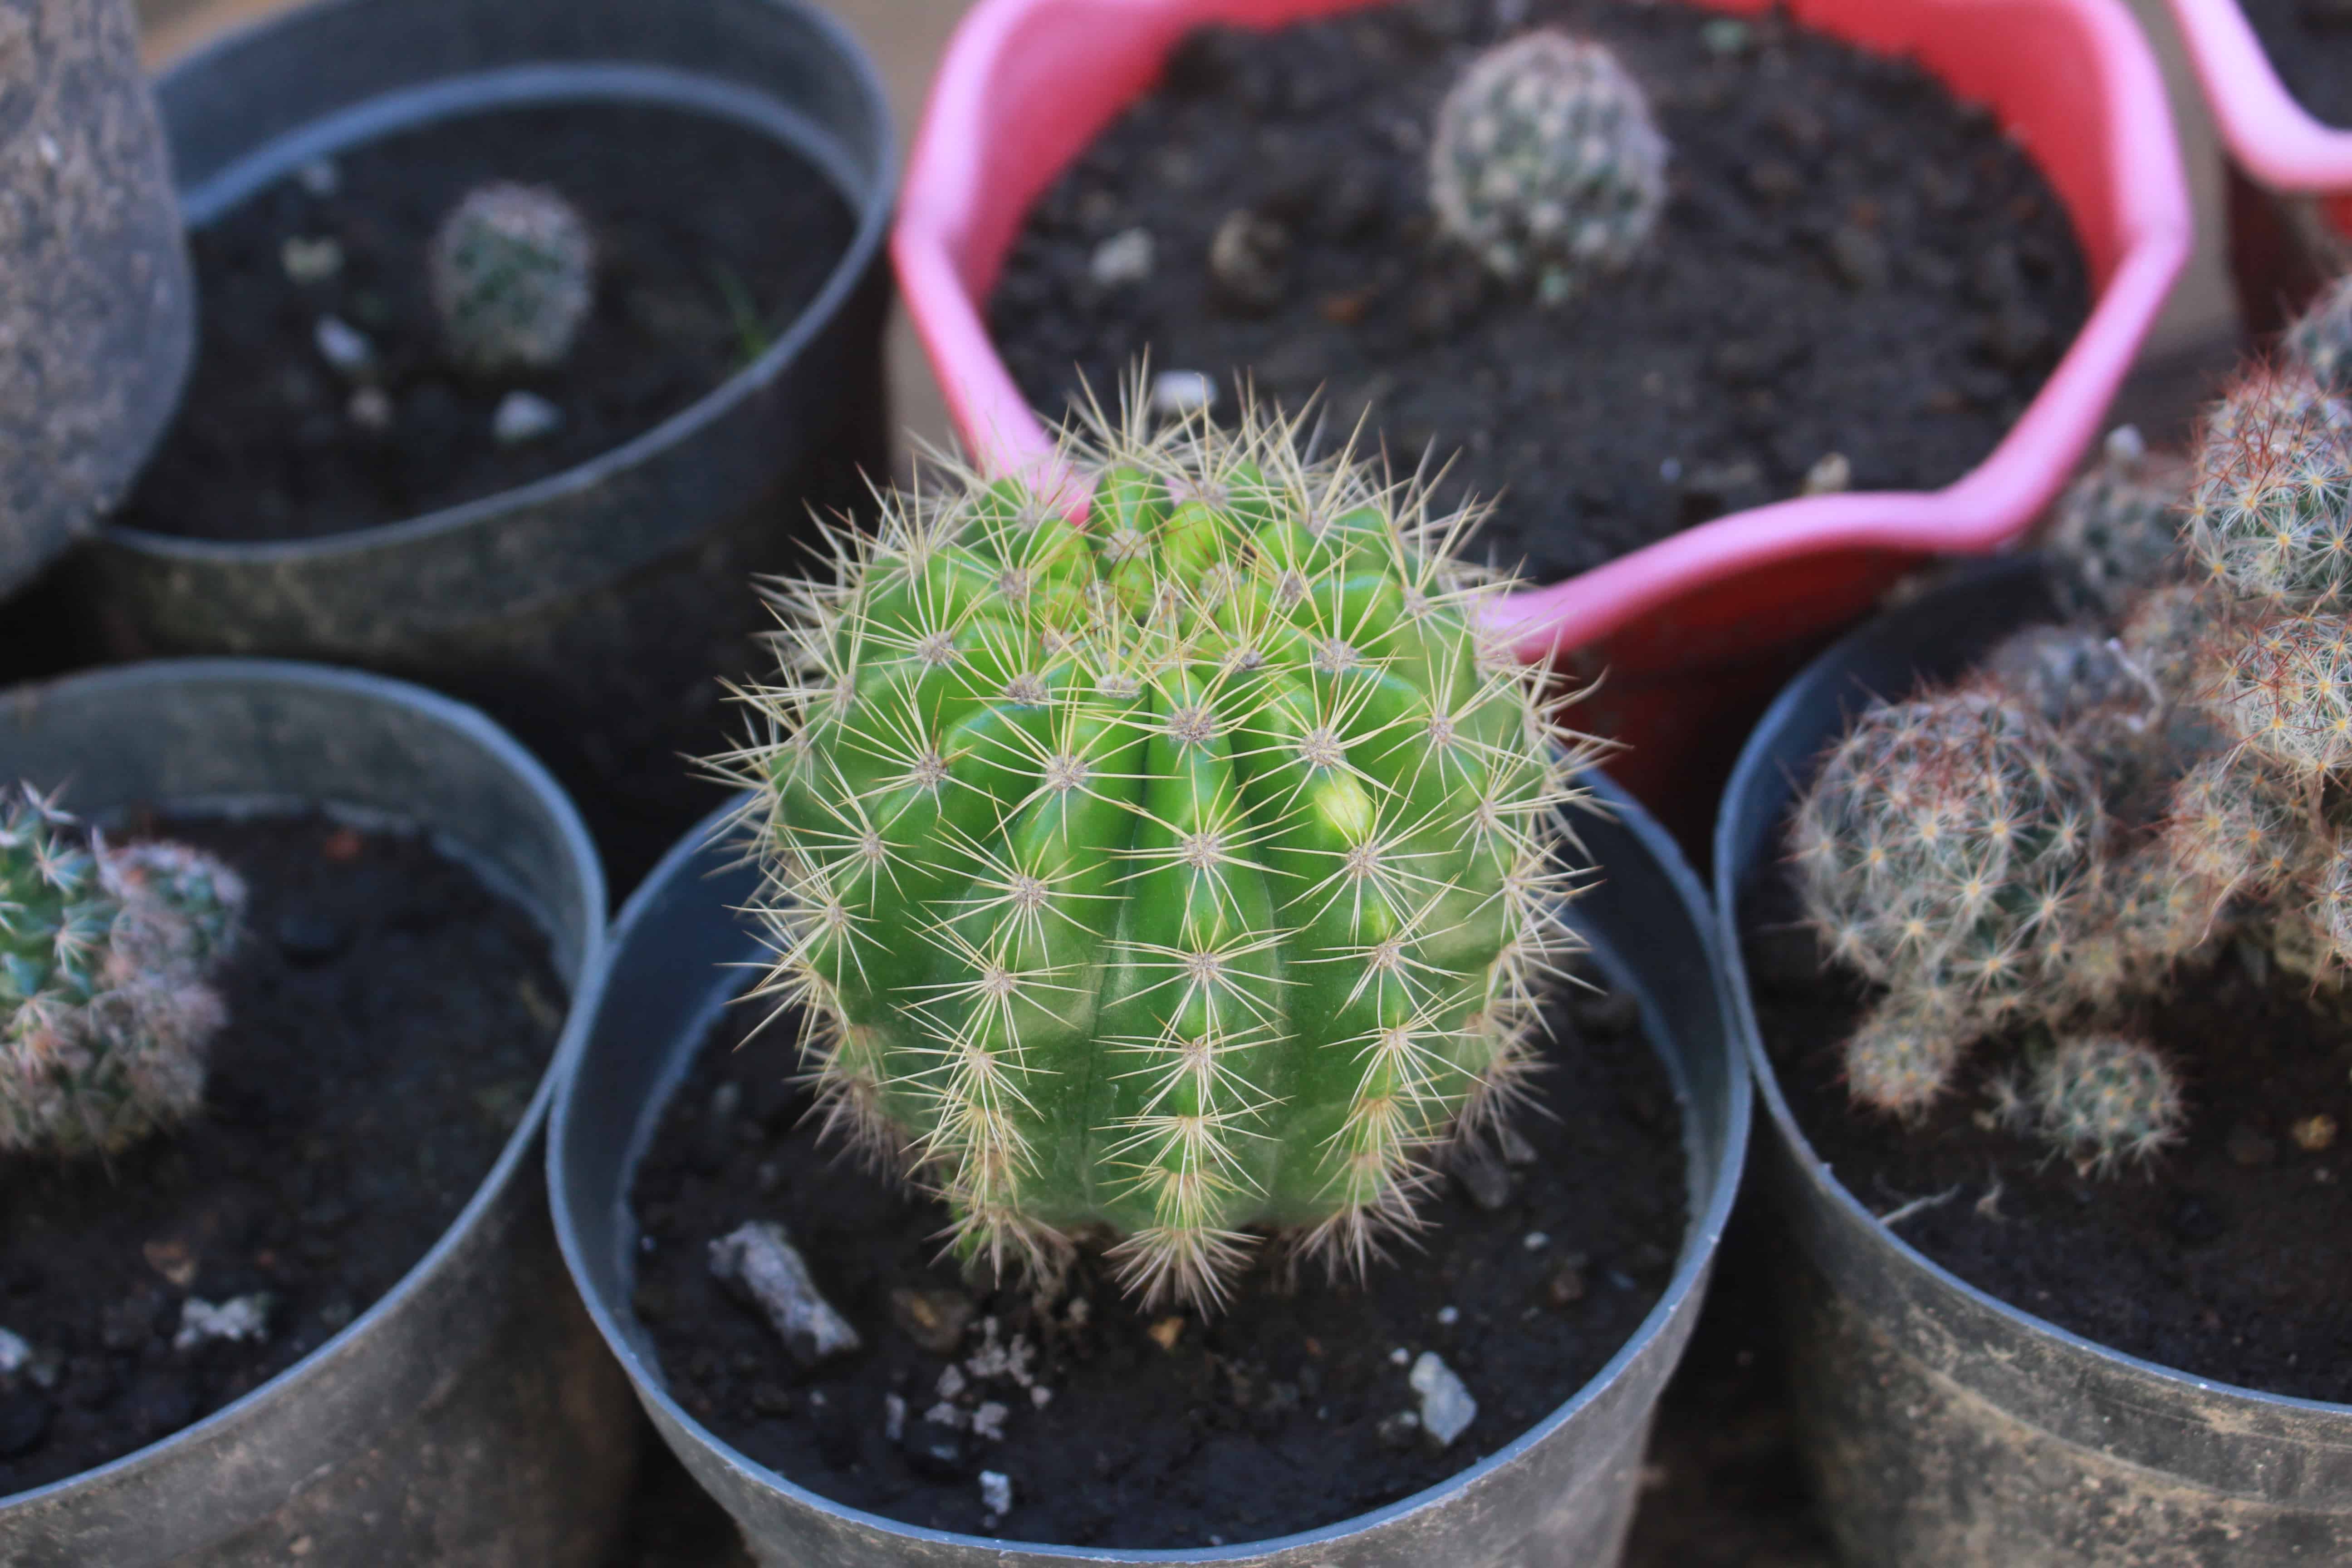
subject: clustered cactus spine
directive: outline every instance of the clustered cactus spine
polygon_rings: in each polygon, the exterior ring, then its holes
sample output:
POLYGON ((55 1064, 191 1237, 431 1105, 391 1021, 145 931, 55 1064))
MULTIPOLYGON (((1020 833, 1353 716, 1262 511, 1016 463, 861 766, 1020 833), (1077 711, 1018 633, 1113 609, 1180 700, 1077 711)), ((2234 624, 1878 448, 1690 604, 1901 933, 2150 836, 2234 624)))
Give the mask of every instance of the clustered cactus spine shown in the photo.
POLYGON ((595 248, 588 226, 571 203, 549 187, 499 181, 469 191, 445 216, 430 245, 428 262, 430 289, 449 355, 458 365, 483 374, 550 369, 564 362, 593 303, 595 248))
POLYGON ((1533 279, 1540 300, 1556 304, 1575 296, 1595 277, 1626 267, 1648 241, 1665 202, 1667 148, 1640 85, 1605 46, 1540 29, 1496 46, 1473 61, 1444 98, 1438 111, 1429 171, 1429 198, 1444 232, 1479 256, 1489 270, 1507 279, 1533 279))
POLYGON ((2096 613, 2106 617, 2119 616, 2137 593, 2169 574, 2180 563, 2180 505, 2186 479, 2174 463, 2151 454, 2137 428, 2126 424, 2111 431, 2104 445, 2101 460, 2070 487, 2054 508, 2044 545, 2069 568, 2075 586, 2096 613))
POLYGON ((157 843, 110 846, 94 835, 83 839, 51 802, 25 788, 0 799, 0 1152, 112 1153, 185 1117, 202 1100, 207 1049, 226 1014, 205 978, 236 940, 246 891, 238 877, 214 858, 183 846, 157 843))
POLYGON ((1094 487, 1084 522, 1023 482, 962 477, 887 499, 877 533, 841 542, 835 580, 788 590, 783 686, 757 695, 779 738, 745 752, 781 955, 772 991, 806 1009, 816 1080, 838 1121, 946 1198, 962 1253, 1053 1274, 1084 1234, 1106 1235, 1126 1286, 1151 1299, 1214 1305, 1265 1228, 1360 1269, 1412 1215, 1433 1148, 1501 1110, 1524 1073, 1537 982, 1571 944, 1559 915, 1568 888, 1553 826, 1577 761, 1539 689, 1477 629, 1479 603, 1497 587, 1451 558, 1470 517, 1431 518, 1417 489, 1386 487, 1352 458, 1303 461, 1296 426, 1249 409, 1234 432, 1195 417, 1147 436, 1140 426, 1066 433, 1060 458, 1094 487))

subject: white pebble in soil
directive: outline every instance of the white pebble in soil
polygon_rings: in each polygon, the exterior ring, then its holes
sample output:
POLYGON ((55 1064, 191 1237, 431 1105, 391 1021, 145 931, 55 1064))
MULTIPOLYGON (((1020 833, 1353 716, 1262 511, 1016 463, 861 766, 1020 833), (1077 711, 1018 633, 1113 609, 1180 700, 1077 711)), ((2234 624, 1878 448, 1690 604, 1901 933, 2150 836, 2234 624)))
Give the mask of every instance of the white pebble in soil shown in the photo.
POLYGON ((337 372, 348 377, 357 378, 372 372, 375 360, 373 345, 367 336, 338 317, 328 315, 320 318, 314 326, 314 342, 322 358, 337 372))
POLYGON ((1389 1358, 1392 1364, 1402 1366, 1409 1365, 1412 1359, 1411 1352, 1403 1346, 1392 1348, 1389 1358))
POLYGON ((281 267, 288 279, 299 286, 331 279, 342 270, 344 257, 340 242, 331 236, 314 238, 290 235, 283 240, 280 249, 281 267))
POLYGON ((908 1407, 903 1397, 894 1393, 885 1394, 885 1423, 884 1429, 886 1440, 895 1444, 903 1438, 908 1407))
POLYGON ((740 1293, 764 1316, 796 1361, 804 1366, 862 1348, 862 1339, 855 1328, 820 1294, 806 1266, 780 1224, 751 1221, 708 1246, 709 1272, 740 1293))
POLYGON ((296 173, 297 181, 308 194, 315 197, 324 198, 334 195, 340 188, 340 169, 332 159, 321 157, 304 163, 296 173))
POLYGON ((1526 1250, 1532 1252, 1540 1251, 1549 1245, 1549 1237, 1546 1233, 1539 1231, 1531 1231, 1523 1237, 1523 1245, 1526 1250))
POLYGON ((1440 1448, 1449 1447, 1475 1420, 1478 1405, 1462 1381, 1434 1352, 1423 1352, 1409 1374, 1410 1386, 1422 1397, 1419 1414, 1421 1427, 1440 1448))
POLYGON ((0 1328, 0 1376, 13 1375, 28 1366, 32 1358, 31 1345, 20 1336, 4 1328, 0 1328))
POLYGON ((173 1342, 174 1351, 185 1352, 211 1340, 246 1341, 266 1337, 272 1299, 268 1294, 257 1292, 231 1299, 216 1305, 193 1296, 183 1302, 181 1325, 173 1342))
POLYGON ((347 416, 353 425, 369 431, 380 433, 390 428, 394 419, 394 406, 386 393, 381 387, 362 386, 354 391, 346 406, 347 416))
POLYGON ((1010 1413, 1009 1406, 996 1401, 984 1401, 971 1413, 971 1426, 974 1435, 990 1441, 1003 1441, 1004 1423, 1010 1413))
POLYGON ((1459 1309, 1452 1305, 1448 1305, 1440 1309, 1435 1317, 1437 1321, 1441 1326, 1451 1327, 1458 1323, 1460 1317, 1459 1309))
POLYGON ((1010 1477, 1001 1472, 984 1470, 979 1475, 978 1483, 983 1506, 992 1523, 1008 1514, 1013 1505, 1013 1485, 1010 1477))
POLYGON ((564 420, 561 410, 551 402, 528 391, 517 390, 509 392, 494 410, 491 433, 500 445, 514 446, 539 439, 560 428, 564 420))
POLYGON ((1173 369, 1158 373, 1153 378, 1149 398, 1150 410, 1156 416, 1169 418, 1179 417, 1213 407, 1216 400, 1216 386, 1209 375, 1198 371, 1173 369))
POLYGON ((1142 283, 1150 279, 1154 268, 1155 254, 1153 237, 1148 229, 1139 226, 1125 230, 1102 241, 1091 254, 1088 268, 1089 278, 1097 287, 1108 289, 1142 283))

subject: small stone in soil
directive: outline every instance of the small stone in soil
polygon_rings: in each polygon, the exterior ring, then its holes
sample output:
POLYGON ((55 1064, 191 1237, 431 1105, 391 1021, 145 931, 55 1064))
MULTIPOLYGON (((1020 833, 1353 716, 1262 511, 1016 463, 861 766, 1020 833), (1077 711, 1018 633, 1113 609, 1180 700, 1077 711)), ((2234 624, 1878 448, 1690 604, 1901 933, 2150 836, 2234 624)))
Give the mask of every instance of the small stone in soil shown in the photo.
POLYGON ((1180 1316, 1171 1315, 1153 1322, 1147 1331, 1149 1336, 1165 1352, 1172 1352, 1183 1332, 1184 1320, 1180 1316))
POLYGON ((1540 1251, 1549 1245, 1549 1237, 1542 1231, 1530 1231, 1524 1236, 1522 1245, 1527 1251, 1532 1252, 1540 1251))
POLYGON ((971 1430, 976 1436, 991 1441, 1002 1442, 1004 1436, 1003 1424, 1010 1413, 1009 1406, 998 1401, 985 1401, 975 1408, 971 1416, 971 1430))
POLYGON ((1209 376, 1198 371, 1172 369, 1159 373, 1154 376, 1149 400, 1150 412, 1162 418, 1179 417, 1213 405, 1216 398, 1216 386, 1209 376))
POLYGON ((2336 1119, 2322 1112, 2296 1121, 2290 1128, 2290 1134, 2299 1148, 2307 1152, 2323 1152, 2333 1144, 2339 1129, 2336 1119))
POLYGON ((1389 1357, 1391 1363, 1400 1366, 1409 1365, 1412 1359, 1411 1352, 1405 1346, 1393 1347, 1389 1357))
POLYGON ((862 1348, 862 1336, 818 1291, 803 1260, 791 1244, 782 1226, 771 1222, 751 1222, 709 1246, 709 1265, 713 1276, 736 1288, 763 1313, 796 1360, 806 1365, 862 1348))
POLYGON ((1459 1376, 1433 1352, 1423 1352, 1409 1374, 1410 1385, 1421 1395, 1420 1422, 1424 1431, 1439 1448, 1448 1447, 1475 1418, 1478 1405, 1459 1376))
POLYGON ((193 1297, 183 1302, 181 1323, 172 1343, 175 1351, 185 1352, 210 1340, 247 1341, 266 1337, 269 1311, 273 1302, 269 1294, 258 1292, 236 1297, 216 1305, 193 1297))
POLYGON ((1220 303, 1234 312, 1255 314, 1268 310, 1280 301, 1284 288, 1284 269, 1290 244, 1286 229, 1243 207, 1229 211, 1219 225, 1211 245, 1207 268, 1220 303))
POLYGON ((1802 481, 1800 493, 1810 496, 1844 493, 1852 488, 1852 465, 1843 453, 1832 451, 1824 455, 1811 465, 1802 481))
POLYGON ((1377 1440, 1385 1447, 1397 1450, 1408 1449, 1420 1437, 1421 1423, 1419 1415, 1409 1409, 1394 1413, 1381 1419, 1375 1428, 1377 1440))
POLYGON ((1583 1300, 1587 1292, 1584 1270, 1588 1260, 1581 1255, 1570 1255, 1561 1260, 1549 1278, 1547 1286, 1547 1298, 1555 1308, 1565 1308, 1583 1300))
POLYGON ((26 1368, 31 1363, 32 1353, 30 1344, 20 1336, 4 1328, 0 1328, 0 1376, 13 1375, 26 1368))
POLYGON ((1459 1309, 1452 1305, 1448 1305, 1440 1309, 1436 1315, 1436 1321, 1441 1326, 1451 1327, 1458 1323, 1460 1317, 1459 1309))
POLYGON ((934 1355, 951 1355, 960 1346, 975 1308, 970 1298, 961 1291, 950 1289, 919 1290, 901 1287, 890 1292, 889 1310, 893 1323, 919 1347, 934 1355))
POLYGON ((520 445, 548 436, 562 426, 563 417, 561 410, 551 402, 528 391, 517 390, 508 393, 498 405, 492 416, 492 436, 502 446, 520 445))
POLYGON ((885 1415, 884 1433, 886 1440, 895 1445, 901 1444, 904 1438, 908 1411, 904 1397, 895 1393, 885 1394, 885 1415))
POLYGON ((348 377, 358 378, 373 370, 375 359, 373 345, 365 335, 339 318, 330 315, 320 318, 314 328, 314 342, 320 354, 332 368, 348 377))
POLYGON ((340 242, 331 236, 314 238, 289 235, 282 243, 280 250, 281 266, 289 280, 299 286, 327 280, 338 275, 342 269, 344 258, 340 242))
POLYGON ((992 1471, 982 1471, 978 1479, 983 1506, 992 1520, 1001 1518, 1011 1510, 1013 1504, 1013 1492, 1010 1478, 1003 1473, 992 1471))
POLYGON ((1154 241, 1149 230, 1140 226, 1126 229, 1102 241, 1091 254, 1088 268, 1089 279, 1098 287, 1111 289, 1139 283, 1150 278, 1154 261, 1154 241))

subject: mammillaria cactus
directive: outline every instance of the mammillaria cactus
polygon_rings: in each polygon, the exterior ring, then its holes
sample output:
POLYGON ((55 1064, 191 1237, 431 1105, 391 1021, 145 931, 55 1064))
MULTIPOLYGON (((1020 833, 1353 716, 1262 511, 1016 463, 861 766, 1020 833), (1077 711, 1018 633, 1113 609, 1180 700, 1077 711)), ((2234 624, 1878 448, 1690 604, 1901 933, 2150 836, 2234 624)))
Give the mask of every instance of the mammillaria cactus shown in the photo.
POLYGON ((1667 149, 1640 86, 1605 46, 1539 29, 1497 46, 1473 61, 1443 100, 1436 120, 1429 181, 1430 200, 1444 231, 1476 253, 1491 271, 1507 279, 1532 278, 1547 304, 1568 300, 1597 275, 1624 268, 1648 241, 1664 203, 1667 149))
POLYGON ((1534 681, 1481 637, 1477 605, 1494 588, 1449 558, 1468 518, 1430 519, 1416 490, 1383 487, 1353 460, 1302 461, 1294 426, 1249 410, 1234 433, 1194 418, 1149 439, 1132 430, 1067 434, 1062 458, 1093 484, 1084 522, 1016 480, 962 479, 888 500, 877 535, 844 543, 835 582, 795 587, 786 686, 763 696, 781 739, 751 752, 771 914, 784 938, 776 989, 809 1009, 820 1085, 839 1117, 946 1198, 963 1253, 1053 1272, 1081 1233, 1110 1233, 1123 1281, 1146 1296, 1213 1305, 1265 1227, 1360 1268, 1390 1228, 1408 1225, 1433 1146, 1508 1100, 1522 1072, 1537 983, 1566 944, 1554 822, 1575 760, 1534 681))
POLYGON ((2187 498, 2188 473, 2179 461, 2149 453, 2136 426, 2120 426, 2107 436, 2100 460, 2072 485, 2053 510, 2046 547, 2068 566, 2075 586, 2096 612, 2109 617, 2122 614, 2131 597, 2174 572, 2180 559, 2180 510, 2187 498))
POLYGON ((2288 371, 2260 371, 2235 387, 2209 420, 2188 512, 2188 540, 2209 575, 2238 597, 2290 611, 2343 610, 2352 581, 2352 408, 2326 395, 2305 374, 2288 371))
POLYGON ((565 360, 593 301, 594 244, 585 222, 569 202, 548 187, 500 182, 470 190, 444 218, 429 247, 429 283, 449 354, 461 366, 483 374, 548 369, 565 360))
POLYGON ((2022 1110, 2046 1137, 2090 1170, 2108 1171, 2126 1161, 2145 1159, 2179 1137, 2185 1112, 2178 1076, 2145 1041, 2113 1033, 2092 1033, 2062 1037, 2037 1058, 2022 1092, 2022 1110))
POLYGON ((2345 277, 2326 287, 2284 334, 2284 346, 2290 358, 2331 394, 2340 395, 2352 391, 2352 277, 2345 277))
POLYGON ((222 1005, 204 978, 234 942, 246 892, 238 877, 213 858, 182 846, 154 843, 114 847, 74 836, 68 817, 26 789, 0 800, 0 1152, 42 1151, 68 1154, 113 1152, 185 1116, 201 1100, 208 1045, 225 1018, 222 1005))

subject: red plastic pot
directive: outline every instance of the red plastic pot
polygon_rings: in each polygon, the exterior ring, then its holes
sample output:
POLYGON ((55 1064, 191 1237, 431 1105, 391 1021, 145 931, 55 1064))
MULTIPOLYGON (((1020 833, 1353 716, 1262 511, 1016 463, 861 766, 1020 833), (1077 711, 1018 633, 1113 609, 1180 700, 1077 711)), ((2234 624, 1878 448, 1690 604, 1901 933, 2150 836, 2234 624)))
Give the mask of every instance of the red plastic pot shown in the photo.
POLYGON ((2352 237, 2352 131, 2326 125, 2305 110, 2283 84, 2237 0, 2171 0, 2172 9, 2223 139, 2233 159, 2249 175, 2274 191, 2317 195, 2337 232, 2352 237))
MULTIPOLYGON (((1576 670, 1608 674, 1579 721, 1633 746, 1611 769, 1671 826, 1703 830, 1715 790, 1751 719, 1794 663, 1927 553, 1990 552, 2013 542, 2061 486, 2090 439, 2189 250, 2192 221, 2158 66, 2120 0, 1790 0, 1799 22, 1877 51, 1911 54, 1962 97, 1986 103, 2030 151, 2070 211, 2098 297, 2088 321, 2024 416, 1984 463, 1942 491, 1847 494, 1794 500, 1715 519, 1563 582, 1510 595, 1495 610, 1526 660, 1570 656, 1576 670)), ((961 436, 980 463, 995 472, 1035 468, 1051 448, 985 331, 982 306, 1030 204, 1108 122, 1153 81, 1166 55, 1188 30, 1209 22, 1266 27, 1350 8, 1368 0, 982 0, 957 30, 934 85, 910 163, 892 247, 902 292, 961 436)), ((1758 13, 1772 0, 1695 0, 1720 12, 1758 13)))

